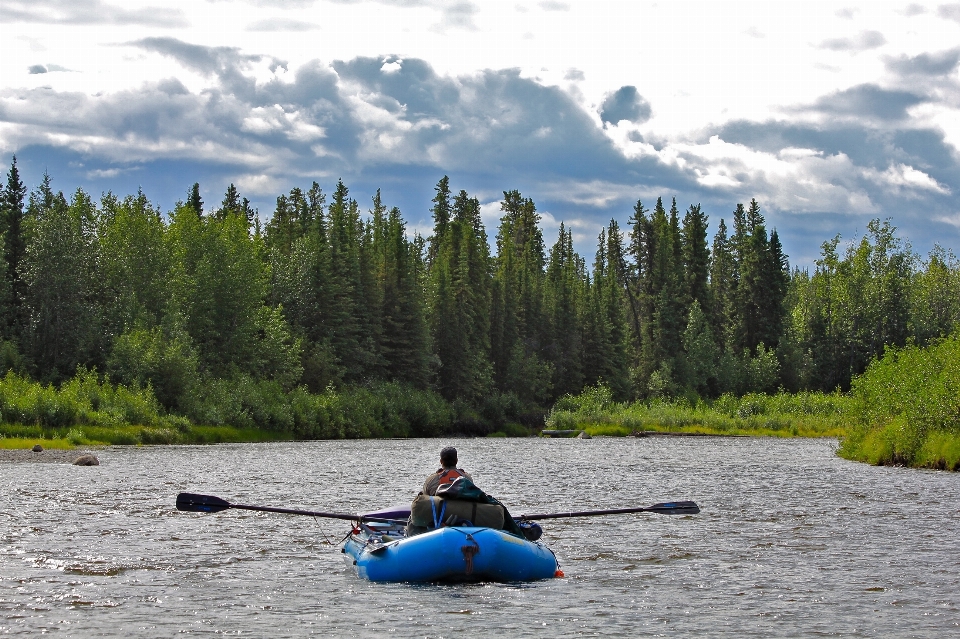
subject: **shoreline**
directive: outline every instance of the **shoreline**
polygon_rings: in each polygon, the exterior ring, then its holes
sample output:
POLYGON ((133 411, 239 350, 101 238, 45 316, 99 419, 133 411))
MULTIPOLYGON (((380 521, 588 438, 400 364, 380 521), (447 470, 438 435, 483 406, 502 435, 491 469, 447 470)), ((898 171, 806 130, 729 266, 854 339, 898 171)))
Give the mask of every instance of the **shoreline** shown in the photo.
POLYGON ((34 452, 29 448, 16 449, 0 449, 0 463, 57 463, 72 464, 79 458, 85 455, 96 455, 96 450, 92 448, 58 449, 46 449, 40 452, 34 452))

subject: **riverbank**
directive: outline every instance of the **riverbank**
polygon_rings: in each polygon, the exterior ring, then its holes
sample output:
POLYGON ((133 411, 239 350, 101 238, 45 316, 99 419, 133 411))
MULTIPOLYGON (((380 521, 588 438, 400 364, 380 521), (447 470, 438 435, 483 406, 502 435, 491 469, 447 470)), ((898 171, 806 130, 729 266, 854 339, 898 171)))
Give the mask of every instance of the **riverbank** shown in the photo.
POLYGON ((609 387, 601 386, 589 388, 579 395, 562 397, 547 417, 547 428, 561 430, 578 429, 590 435, 625 436, 647 431, 702 435, 786 437, 843 437, 846 432, 845 424, 851 407, 850 398, 841 394, 805 393, 793 394, 781 393, 774 395, 749 394, 738 398, 731 395, 725 395, 715 400, 693 399, 655 400, 625 403, 614 402, 609 387))
POLYGON ((181 444, 248 443, 279 441, 289 441, 295 439, 292 433, 249 428, 239 428, 228 426, 198 426, 183 424, 175 428, 127 425, 111 426, 76 426, 68 428, 44 427, 34 425, 0 424, 0 450, 29 449, 38 443, 45 449, 67 450, 82 446, 181 444))
POLYGON ((86 449, 47 448, 45 445, 42 451, 36 452, 29 448, 0 448, 0 463, 55 463, 72 464, 82 457, 96 454, 96 450, 86 449))

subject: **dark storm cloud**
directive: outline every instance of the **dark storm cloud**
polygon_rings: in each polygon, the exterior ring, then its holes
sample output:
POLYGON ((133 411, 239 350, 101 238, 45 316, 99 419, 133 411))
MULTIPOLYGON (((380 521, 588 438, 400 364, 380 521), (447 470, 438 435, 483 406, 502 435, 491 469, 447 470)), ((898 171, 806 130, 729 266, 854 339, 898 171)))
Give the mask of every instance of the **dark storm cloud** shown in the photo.
POLYGON ((726 141, 774 155, 785 149, 812 149, 829 156, 842 154, 850 158, 856 166, 884 169, 892 162, 905 163, 929 171, 940 181, 951 182, 950 173, 958 169, 950 147, 945 140, 943 132, 938 130, 909 128, 880 131, 850 122, 816 126, 778 121, 757 122, 735 121, 710 131, 726 141))
POLYGON ((363 92, 365 101, 391 114, 390 122, 370 125, 391 136, 402 136, 399 154, 415 163, 431 163, 454 169, 471 166, 477 170, 498 173, 514 171, 555 175, 600 174, 609 169, 623 170, 627 163, 585 113, 560 89, 541 85, 532 80, 522 78, 517 70, 486 71, 479 74, 455 78, 438 76, 429 64, 421 60, 402 60, 397 67, 385 72, 385 62, 377 58, 357 58, 347 62, 335 62, 334 66, 346 90, 363 92))
POLYGON ((188 24, 181 10, 165 8, 161 6, 130 10, 98 0, 5 0, 0 5, 0 21, 7 23, 25 22, 51 24, 110 24, 173 27, 182 27, 188 24))
POLYGON ((863 31, 854 38, 841 38, 824 40, 819 46, 820 48, 837 51, 859 52, 883 46, 887 41, 883 34, 877 31, 863 31))
POLYGON ((634 86, 623 86, 618 90, 606 96, 600 107, 599 113, 602 122, 614 124, 622 120, 626 120, 637 123, 643 123, 651 118, 651 108, 649 104, 638 92, 634 86))
MULTIPOLYGON (((816 101, 814 109, 826 114, 862 118, 872 118, 885 121, 902 120, 908 116, 907 109, 925 101, 923 96, 907 91, 885 89, 873 84, 862 84, 822 97, 816 101)), ((801 111, 805 109, 801 107, 792 110, 801 111)))
POLYGON ((932 77, 948 75, 954 71, 960 62, 960 47, 936 53, 925 53, 915 56, 902 55, 896 58, 886 58, 886 65, 888 69, 900 75, 932 76, 932 77))
MULTIPOLYGON (((138 40, 136 46, 174 59, 209 79, 205 89, 195 92, 173 77, 122 92, 95 96, 44 89, 0 91, 0 116, 33 186, 46 166, 67 191, 80 184, 91 191, 135 192, 140 185, 167 210, 198 180, 206 202, 217 202, 231 181, 268 217, 278 194, 316 179, 329 191, 341 176, 363 206, 378 187, 383 189, 384 201, 399 206, 412 225, 428 225, 433 184, 446 173, 456 189, 463 188, 486 203, 498 200, 502 191, 516 188, 535 200, 540 211, 579 230, 578 250, 592 254, 596 231, 613 216, 624 224, 637 198, 651 207, 657 196, 676 197, 681 208, 700 201, 711 216, 712 228, 739 203, 757 197, 795 260, 805 255, 790 237, 801 237, 810 219, 831 220, 831 232, 851 233, 850 226, 890 214, 907 221, 905 234, 918 242, 953 228, 915 220, 953 215, 960 171, 942 132, 910 123, 905 110, 926 99, 915 93, 862 85, 791 109, 784 121, 741 122, 705 129, 700 137, 683 144, 633 132, 630 139, 648 149, 628 159, 576 100, 558 87, 544 86, 514 70, 490 70, 456 77, 440 75, 424 60, 362 57, 326 65, 315 61, 265 82, 253 80, 253 67, 272 64, 270 57, 244 54, 236 49, 197 46, 167 37, 138 40), (787 177, 735 156, 738 149, 798 168, 787 177), (735 153, 728 157, 703 153, 716 137, 735 153), (728 177, 727 182, 703 178, 720 173, 728 177), (674 144, 675 155, 656 155, 674 144)), ((647 120, 650 108, 634 87, 624 87, 604 101, 604 122, 647 120)), ((890 64, 924 69, 941 63, 918 58, 890 64)), ((818 231, 816 245, 828 236, 818 231)))
POLYGON ((186 67, 191 68, 206 75, 223 74, 227 69, 246 68, 250 63, 259 61, 264 57, 259 55, 243 55, 237 47, 212 47, 190 44, 171 37, 149 37, 130 43, 141 48, 174 58, 186 67))

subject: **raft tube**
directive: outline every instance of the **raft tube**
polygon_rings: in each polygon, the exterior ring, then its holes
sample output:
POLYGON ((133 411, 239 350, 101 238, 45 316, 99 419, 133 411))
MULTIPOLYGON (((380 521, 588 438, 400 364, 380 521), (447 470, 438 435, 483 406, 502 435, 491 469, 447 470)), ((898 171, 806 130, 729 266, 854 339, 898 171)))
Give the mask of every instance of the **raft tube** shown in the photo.
POLYGON ((542 543, 528 541, 501 530, 477 527, 442 527, 416 536, 393 539, 386 531, 364 525, 354 531, 347 539, 343 551, 356 568, 359 577, 377 582, 495 581, 500 582, 528 581, 552 578, 561 574, 556 558, 552 551, 542 543))

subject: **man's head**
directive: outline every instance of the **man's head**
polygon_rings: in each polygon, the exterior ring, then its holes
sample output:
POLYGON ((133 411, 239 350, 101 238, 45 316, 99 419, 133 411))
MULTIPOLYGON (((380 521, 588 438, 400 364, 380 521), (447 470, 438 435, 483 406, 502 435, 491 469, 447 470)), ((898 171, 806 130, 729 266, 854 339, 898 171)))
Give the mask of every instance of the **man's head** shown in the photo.
POLYGON ((440 453, 440 458, 441 464, 445 467, 455 467, 458 461, 458 456, 456 448, 451 446, 449 446, 442 449, 440 453))

